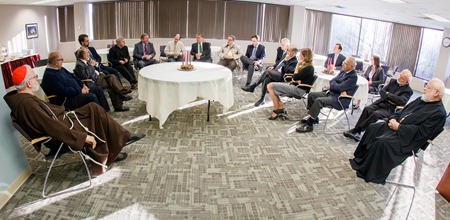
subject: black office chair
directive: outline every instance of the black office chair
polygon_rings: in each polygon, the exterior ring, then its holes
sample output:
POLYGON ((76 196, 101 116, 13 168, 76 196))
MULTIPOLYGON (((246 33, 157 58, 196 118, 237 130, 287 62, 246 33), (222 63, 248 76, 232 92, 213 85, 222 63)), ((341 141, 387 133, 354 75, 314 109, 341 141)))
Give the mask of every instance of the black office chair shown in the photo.
POLYGON ((356 61, 356 65, 355 70, 359 72, 362 72, 363 70, 363 61, 356 61))
MULTIPOLYGON (((282 95, 280 96, 284 96, 289 98, 294 99, 302 100, 305 106, 305 108, 307 107, 305 99, 306 100, 308 96, 308 95, 311 90, 300 96, 282 95)), ((310 87, 308 88, 312 89, 314 84, 318 77, 319 76, 315 75, 313 76, 313 80, 311 84, 312 85, 306 84, 298 84, 297 87, 310 87)), ((286 82, 288 82, 292 80, 292 76, 293 74, 286 73, 284 77, 286 82), (289 76, 286 76, 287 75, 289 76)))
POLYGON ((42 60, 38 60, 34 61, 34 63, 35 67, 46 66, 48 62, 48 59, 40 59, 42 60))
POLYGON ((167 62, 168 58, 164 51, 166 47, 166 45, 161 45, 160 48, 160 55, 159 60, 160 64, 162 62, 167 62))

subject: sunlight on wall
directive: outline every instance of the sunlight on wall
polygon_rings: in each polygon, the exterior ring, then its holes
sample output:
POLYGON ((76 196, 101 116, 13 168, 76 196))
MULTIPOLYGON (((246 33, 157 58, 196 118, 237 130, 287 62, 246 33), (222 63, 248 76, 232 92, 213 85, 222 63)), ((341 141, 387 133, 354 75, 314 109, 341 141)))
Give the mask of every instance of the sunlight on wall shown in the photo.
POLYGON ((7 46, 9 55, 12 56, 15 54, 22 53, 23 50, 27 50, 28 49, 27 45, 27 41, 25 33, 25 30, 24 30, 18 34, 12 38, 12 39, 7 42, 7 46))

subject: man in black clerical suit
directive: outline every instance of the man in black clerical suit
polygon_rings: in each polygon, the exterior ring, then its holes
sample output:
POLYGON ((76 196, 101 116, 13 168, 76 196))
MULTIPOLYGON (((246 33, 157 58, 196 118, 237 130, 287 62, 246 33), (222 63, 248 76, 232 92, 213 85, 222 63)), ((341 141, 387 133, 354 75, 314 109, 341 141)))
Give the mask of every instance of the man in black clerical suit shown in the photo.
POLYGON ((136 78, 134 74, 134 71, 130 63, 130 57, 129 53, 128 48, 125 44, 125 41, 123 37, 119 36, 116 40, 116 45, 111 48, 110 49, 108 55, 108 59, 112 64, 113 68, 114 68, 120 72, 124 77, 131 85, 131 89, 136 89, 137 87, 137 82, 136 78))
POLYGON ((357 176, 363 179, 367 182, 379 183, 384 184, 391 170, 402 163, 407 157, 411 156, 413 151, 416 152, 420 149, 425 149, 428 145, 428 140, 433 139, 442 131, 446 120, 446 112, 441 100, 445 91, 445 85, 440 79, 434 78, 427 85, 424 89, 424 94, 420 97, 405 106, 405 108, 391 116, 388 122, 373 123, 369 125, 354 153, 354 159, 350 159, 351 166, 356 172, 357 176))
POLYGON ((388 118, 394 114, 397 106, 405 106, 411 96, 413 92, 409 85, 412 78, 412 73, 406 69, 401 72, 399 79, 391 79, 388 85, 385 86, 380 92, 381 97, 372 104, 364 108, 363 111, 354 128, 350 130, 343 133, 344 136, 354 139, 356 141, 360 141, 360 132, 365 131, 370 124, 375 122, 380 119, 388 118))
POLYGON ((153 44, 149 42, 149 35, 145 33, 140 36, 141 41, 135 44, 134 46, 133 57, 137 66, 137 69, 141 69, 146 66, 158 63, 158 61, 154 58, 156 53, 153 44))
POLYGON ((203 42, 204 40, 202 35, 201 34, 197 34, 196 36, 196 40, 197 42, 192 44, 191 51, 192 52, 190 52, 192 56, 194 61, 196 61, 207 62, 212 63, 211 52, 210 43, 206 42, 203 42))
MULTIPOLYGON (((120 78, 119 73, 116 69, 103 65, 101 56, 98 54, 95 48, 90 46, 89 44, 89 40, 88 35, 84 34, 80 34, 82 35, 79 35, 78 40, 82 48, 86 48, 89 50, 90 54, 89 61, 93 60, 94 61, 96 62, 95 67, 97 71, 102 72, 107 75, 112 74, 116 76, 120 83, 122 83, 120 78)), ((76 53, 75 51, 75 55, 76 57, 76 53)))
POLYGON ((253 35, 251 38, 252 44, 248 45, 247 50, 245 56, 241 56, 240 58, 243 64, 243 69, 248 70, 247 82, 246 82, 245 86, 246 86, 250 85, 254 71, 262 68, 263 60, 265 57, 265 48, 264 46, 260 44, 259 39, 260 39, 258 35, 253 35))
POLYGON ((334 53, 331 53, 327 55, 327 59, 324 64, 324 67, 328 69, 333 68, 337 70, 339 70, 341 69, 346 58, 345 56, 341 54, 342 49, 342 45, 338 43, 337 43, 333 49, 334 53), (331 66, 328 65, 331 64, 331 66))

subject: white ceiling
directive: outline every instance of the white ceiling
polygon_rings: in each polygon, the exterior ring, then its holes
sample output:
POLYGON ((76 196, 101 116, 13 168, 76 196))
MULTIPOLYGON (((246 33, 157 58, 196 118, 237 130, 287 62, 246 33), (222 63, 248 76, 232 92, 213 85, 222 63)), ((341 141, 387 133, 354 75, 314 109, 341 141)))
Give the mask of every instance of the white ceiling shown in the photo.
MULTIPOLYGON (((248 1, 286 5, 295 5, 304 6, 308 9, 318 10, 323 11, 369 18, 400 23, 420 26, 441 29, 446 28, 450 28, 450 22, 440 22, 424 16, 423 14, 435 14, 450 20, 450 0, 403 0, 407 4, 394 4, 385 2, 381 0, 245 0, 248 1)), ((75 2, 92 2, 109 1, 107 0, 60 0, 62 1, 49 3, 41 5, 54 6, 69 5, 75 2)), ((42 0, 0 0, 0 4, 30 5, 31 3, 40 1, 42 0)))

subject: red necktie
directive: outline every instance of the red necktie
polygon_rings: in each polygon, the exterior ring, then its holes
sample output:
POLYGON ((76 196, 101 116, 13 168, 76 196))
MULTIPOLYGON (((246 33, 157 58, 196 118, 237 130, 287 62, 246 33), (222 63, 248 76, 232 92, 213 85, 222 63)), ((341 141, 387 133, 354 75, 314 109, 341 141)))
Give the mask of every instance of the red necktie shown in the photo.
POLYGON ((148 52, 147 45, 146 44, 144 45, 145 55, 149 55, 148 52))

